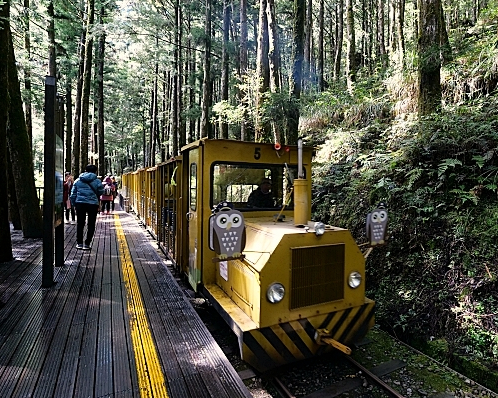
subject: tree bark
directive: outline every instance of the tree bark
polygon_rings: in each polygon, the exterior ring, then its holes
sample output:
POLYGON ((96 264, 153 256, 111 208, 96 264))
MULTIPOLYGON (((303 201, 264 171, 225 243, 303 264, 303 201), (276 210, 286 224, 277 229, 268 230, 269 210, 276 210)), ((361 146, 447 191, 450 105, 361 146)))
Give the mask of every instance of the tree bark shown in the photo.
POLYGON ((318 87, 320 92, 323 92, 325 88, 324 75, 324 7, 324 0, 319 0, 319 18, 318 23, 319 27, 318 38, 317 70, 318 78, 318 87))
MULTIPOLYGON (((9 83, 8 62, 0 62, 0 98, 3 98, 0 102, 0 186, 8 187, 7 162, 7 129, 10 103, 9 90, 9 83)), ((9 219, 8 218, 8 196, 4 194, 0 196, 0 240, 2 243, 2 248, 0 251, 0 263, 11 261, 13 258, 9 219)), ((10 30, 9 22, 10 10, 10 0, 0 5, 0 54, 9 54, 10 30)))
POLYGON ((29 0, 24 0, 25 18, 25 49, 27 56, 28 60, 27 65, 24 71, 24 86, 26 94, 24 102, 25 102, 25 110, 26 122, 27 130, 31 145, 32 147, 32 98, 31 71, 31 51, 30 28, 30 4, 29 0))
POLYGON ((453 56, 450 42, 449 41, 447 30, 442 3, 440 1, 441 7, 440 13, 441 41, 441 56, 443 65, 453 61, 453 56))
POLYGON ((72 173, 75 177, 79 176, 81 169, 80 169, 81 127, 81 112, 82 98, 83 78, 85 59, 84 61, 85 54, 86 30, 82 29, 78 51, 79 55, 79 65, 77 81, 77 88, 75 100, 74 130, 73 142, 72 163, 71 169, 72 173))
POLYGON ((269 75, 270 77, 269 66, 268 51, 269 47, 268 24, 266 9, 267 5, 267 0, 259 0, 259 15, 257 41, 257 55, 256 74, 258 87, 256 97, 256 110, 255 141, 260 141, 264 134, 265 127, 261 121, 260 113, 263 101, 263 94, 267 92, 269 88, 269 75))
POLYGON ((292 63, 292 74, 290 82, 290 97, 291 99, 289 108, 288 129, 286 137, 285 144, 292 145, 297 144, 299 121, 300 115, 299 102, 302 86, 302 69, 304 54, 304 32, 305 10, 305 0, 294 0, 293 40, 292 63))
POLYGON ((9 127, 7 131, 7 140, 15 183, 16 194, 20 212, 23 234, 24 238, 40 238, 43 234, 42 214, 40 210, 38 198, 35 185, 34 174, 34 169, 30 142, 26 127, 19 81, 17 73, 16 63, 13 44, 11 35, 9 35, 9 40, 8 63, 10 107, 9 116, 9 127))
POLYGON ((397 34, 398 44, 399 62, 402 67, 404 63, 405 41, 404 27, 405 13, 405 0, 398 0, 398 5, 397 9, 398 13, 397 22, 397 34))
MULTIPOLYGON (((230 5, 227 0, 224 0, 223 5, 223 37, 222 60, 221 90, 221 100, 228 102, 229 98, 229 60, 228 51, 229 39, 230 17, 230 5)), ((227 139, 229 138, 228 123, 225 121, 221 121, 220 125, 221 135, 222 138, 227 139)))
POLYGON ((71 168, 71 148, 73 128, 72 121, 72 84, 71 79, 67 76, 66 85, 66 118, 65 125, 66 123, 65 144, 65 170, 70 172, 71 168))
POLYGON ((334 80, 337 81, 340 79, 340 74, 342 54, 343 37, 344 25, 344 0, 339 0, 337 6, 337 40, 336 51, 334 59, 334 80))
MULTIPOLYGON (((183 81, 184 77, 183 68, 183 51, 179 51, 178 60, 176 71, 177 87, 177 95, 178 97, 176 107, 178 130, 178 140, 180 150, 187 143, 186 138, 186 126, 184 118, 182 114, 184 101, 183 100, 183 81)), ((178 14, 177 46, 178 50, 182 48, 183 32, 183 23, 184 25, 183 16, 182 3, 179 1, 178 14)), ((212 103, 212 94, 211 94, 209 107, 212 103)))
POLYGON ((306 4, 305 27, 305 32, 304 55, 303 75, 303 79, 306 83, 310 81, 312 77, 312 51, 313 21, 312 23, 313 17, 312 13, 313 7, 313 0, 308 0, 306 4))
MULTIPOLYGON (((239 58, 240 66, 239 75, 243 84, 243 80, 246 76, 248 65, 248 37, 247 14, 247 0, 240 0, 240 43, 239 58)), ((247 126, 245 114, 246 114, 247 104, 246 97, 247 93, 245 90, 241 89, 239 93, 239 97, 240 105, 243 109, 243 119, 241 123, 241 134, 240 138, 242 142, 246 139, 247 131, 247 126)))
POLYGON ((268 31, 269 39, 268 54, 270 78, 270 90, 275 93, 280 91, 280 48, 279 43, 278 30, 274 0, 267 0, 267 11, 268 31))
MULTIPOLYGON (((276 93, 280 92, 280 60, 279 47, 278 32, 274 0, 267 0, 267 18, 268 24, 269 46, 268 54, 270 77, 270 89, 272 93, 276 93)), ((273 142, 278 143, 282 143, 281 130, 279 120, 272 120, 271 124, 273 132, 273 142)))
POLYGON ((95 6, 95 0, 88 0, 88 9, 87 28, 85 48, 85 58, 83 78, 81 115, 81 125, 80 170, 84 170, 89 160, 88 154, 89 136, 90 132, 89 113, 91 81, 91 77, 93 53, 93 38, 92 31, 94 22, 95 6))
POLYGON ((378 0, 378 26, 377 28, 378 32, 377 36, 379 49, 378 47, 379 55, 383 68, 387 67, 388 63, 388 58, 386 53, 385 40, 385 35, 384 12, 384 0, 378 0))
POLYGON ((104 76, 105 48, 106 36, 104 26, 104 19, 105 9, 103 5, 100 10, 99 22, 101 27, 101 34, 99 38, 98 53, 97 91, 98 114, 97 123, 98 155, 99 173, 102 177, 106 174, 104 129, 104 76))
POLYGON ((54 5, 52 0, 50 0, 48 6, 48 14, 49 18, 48 35, 49 43, 48 52, 49 50, 48 59, 48 75, 51 76, 56 77, 56 63, 55 40, 55 36, 54 13, 54 5))
POLYGON ((351 94, 353 93, 353 85, 356 80, 356 70, 357 72, 356 57, 355 32, 354 25, 353 0, 346 0, 347 24, 347 34, 348 38, 347 45, 347 52, 346 75, 348 89, 351 94))
POLYGON ((203 90, 202 103, 201 130, 201 137, 213 138, 211 125, 209 120, 212 96, 211 76, 211 62, 210 64, 211 52, 211 6, 212 8, 211 0, 206 0, 205 21, 206 21, 205 32, 205 41, 204 64, 203 90))
POLYGON ((421 116, 436 112, 440 110, 442 97, 441 91, 440 74, 441 61, 440 60, 440 37, 441 7, 440 0, 419 0, 419 32, 418 49, 419 63, 418 76, 419 80, 418 113, 421 116))
POLYGON ((8 161, 7 170, 8 168, 8 198, 9 202, 8 207, 9 219, 13 226, 14 230, 22 230, 22 225, 18 203, 17 197, 15 189, 15 184, 11 161, 8 161))

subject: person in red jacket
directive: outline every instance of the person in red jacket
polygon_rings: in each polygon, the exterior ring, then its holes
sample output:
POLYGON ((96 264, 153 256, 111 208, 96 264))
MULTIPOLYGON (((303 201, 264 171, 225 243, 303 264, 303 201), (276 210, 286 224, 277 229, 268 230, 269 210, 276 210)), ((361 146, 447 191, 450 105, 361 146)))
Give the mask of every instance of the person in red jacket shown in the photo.
POLYGON ((107 176, 104 181, 104 194, 100 196, 101 204, 101 214, 105 214, 106 209, 107 210, 106 214, 110 214, 111 206, 111 204, 114 200, 114 195, 113 191, 115 190, 115 187, 112 181, 111 177, 107 176))
POLYGON ((74 181, 72 176, 69 172, 65 172, 65 180, 63 186, 63 201, 64 205, 66 222, 71 224, 75 224, 75 212, 74 208, 71 204, 71 202, 69 199, 69 195, 71 191, 74 181), (71 222, 69 219, 69 215, 71 212, 71 222))

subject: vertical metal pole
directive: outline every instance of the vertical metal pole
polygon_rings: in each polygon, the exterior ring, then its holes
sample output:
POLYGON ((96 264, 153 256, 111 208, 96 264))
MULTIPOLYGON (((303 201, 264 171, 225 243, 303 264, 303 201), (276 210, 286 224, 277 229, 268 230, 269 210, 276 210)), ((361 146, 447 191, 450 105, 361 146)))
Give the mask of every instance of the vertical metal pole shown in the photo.
POLYGON ((54 273, 54 219, 55 197, 55 116, 56 94, 56 77, 47 76, 45 83, 45 106, 44 157, 44 171, 43 228, 43 254, 42 277, 42 287, 46 288, 51 287, 54 283, 53 279, 54 273))
MULTIPOLYGON (((57 95, 56 100, 56 105, 57 109, 56 114, 56 126, 54 137, 55 139, 59 138, 56 147, 56 156, 59 161, 55 161, 55 165, 57 177, 63 181, 64 175, 64 126, 64 105, 63 98, 57 95)), ((60 203, 55 203, 56 207, 55 216, 55 266, 59 267, 64 265, 64 204, 62 203, 63 199, 59 197, 60 203)), ((59 190, 64 188, 59 186, 59 190)))

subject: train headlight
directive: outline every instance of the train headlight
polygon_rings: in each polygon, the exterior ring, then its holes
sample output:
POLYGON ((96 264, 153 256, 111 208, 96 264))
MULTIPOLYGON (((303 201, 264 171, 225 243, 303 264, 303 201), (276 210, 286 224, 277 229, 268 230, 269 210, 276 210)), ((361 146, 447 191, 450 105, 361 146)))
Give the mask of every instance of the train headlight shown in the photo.
POLYGON ((361 285, 362 277, 360 273, 355 271, 349 274, 348 283, 350 287, 354 289, 361 285))
POLYGON ((267 292, 267 297, 268 301, 272 303, 276 303, 280 302, 283 298, 285 294, 285 289, 283 285, 279 283, 273 283, 268 287, 267 292))
POLYGON ((325 230, 325 224, 321 222, 317 222, 314 224, 315 234, 318 236, 320 236, 324 234, 325 230))

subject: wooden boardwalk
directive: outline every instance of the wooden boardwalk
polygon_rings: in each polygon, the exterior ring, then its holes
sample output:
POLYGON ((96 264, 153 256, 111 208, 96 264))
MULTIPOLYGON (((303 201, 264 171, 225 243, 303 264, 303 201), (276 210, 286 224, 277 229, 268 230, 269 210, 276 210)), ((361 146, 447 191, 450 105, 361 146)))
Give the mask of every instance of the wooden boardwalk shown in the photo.
POLYGON ((65 224, 65 262, 63 267, 56 267, 54 273, 55 286, 47 289, 41 288, 42 256, 42 240, 23 239, 18 232, 13 232, 14 261, 0 264, 0 397, 217 397, 250 397, 250 394, 188 301, 149 238, 133 216, 117 210, 114 215, 99 216, 91 251, 76 250, 76 225, 65 224))

